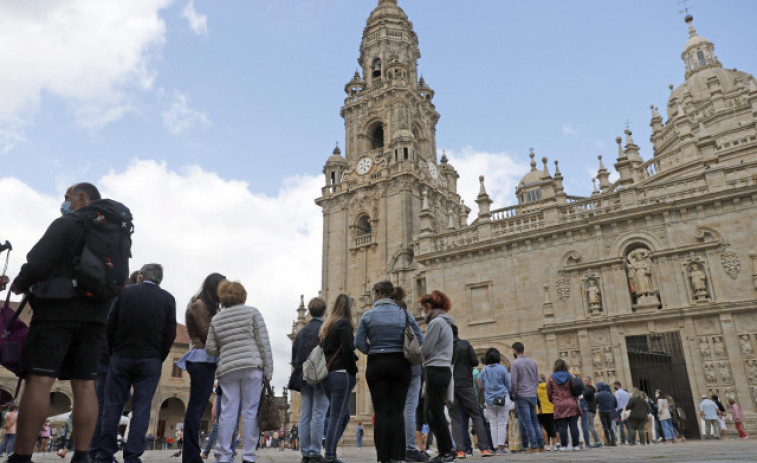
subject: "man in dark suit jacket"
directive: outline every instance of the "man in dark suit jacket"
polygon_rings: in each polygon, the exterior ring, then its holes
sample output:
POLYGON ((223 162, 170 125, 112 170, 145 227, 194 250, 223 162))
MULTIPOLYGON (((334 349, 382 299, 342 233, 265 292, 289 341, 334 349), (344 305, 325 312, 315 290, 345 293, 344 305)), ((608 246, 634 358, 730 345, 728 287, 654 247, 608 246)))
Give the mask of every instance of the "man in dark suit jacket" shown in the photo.
POLYGON ((106 331, 111 357, 106 383, 100 443, 96 455, 97 463, 111 463, 118 448, 117 437, 121 414, 128 397, 129 391, 133 386, 132 411, 128 439, 124 446, 123 453, 125 463, 139 463, 145 448, 145 436, 149 423, 151 403, 160 378, 163 362, 167 357, 176 335, 176 309, 174 296, 159 287, 163 277, 162 265, 157 264, 146 264, 140 271, 137 284, 126 287, 117 300, 110 314, 106 331))

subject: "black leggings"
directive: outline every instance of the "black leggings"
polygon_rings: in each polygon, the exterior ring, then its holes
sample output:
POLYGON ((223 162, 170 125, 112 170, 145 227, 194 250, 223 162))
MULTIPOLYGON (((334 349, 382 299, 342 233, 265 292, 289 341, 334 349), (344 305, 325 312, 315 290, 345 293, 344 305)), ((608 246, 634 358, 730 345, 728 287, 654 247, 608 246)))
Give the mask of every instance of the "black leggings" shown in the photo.
POLYGON ((436 435, 438 448, 440 455, 445 456, 451 454, 452 450, 452 445, 449 427, 444 411, 446 394, 452 375, 449 367, 439 367, 429 366, 425 368, 426 380, 425 409, 426 419, 430 429, 436 435))
POLYGON ((546 414, 539 414, 537 415, 539 423, 543 428, 547 434, 548 438, 555 438, 556 434, 555 425, 553 417, 553 413, 546 414))
POLYGON ((371 395, 375 416, 374 440, 378 461, 385 462, 392 460, 405 460, 405 448, 404 406, 411 378, 411 371, 409 362, 405 359, 403 353, 375 354, 368 355, 366 374, 366 379, 371 395))

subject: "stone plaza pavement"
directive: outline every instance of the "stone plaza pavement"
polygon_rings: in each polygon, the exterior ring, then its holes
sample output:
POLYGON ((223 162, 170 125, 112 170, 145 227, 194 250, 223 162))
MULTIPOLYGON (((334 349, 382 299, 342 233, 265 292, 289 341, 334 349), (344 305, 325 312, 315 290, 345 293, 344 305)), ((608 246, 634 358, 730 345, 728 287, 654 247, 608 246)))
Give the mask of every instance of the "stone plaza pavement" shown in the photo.
MULTIPOLYGON (((482 461, 487 463, 510 462, 649 462, 757 462, 757 440, 728 439, 724 441, 690 441, 679 444, 655 444, 647 446, 621 446, 613 448, 608 447, 577 452, 546 452, 539 454, 513 454, 488 458, 476 456, 467 458, 464 462, 482 461)), ((300 453, 289 450, 282 452, 275 449, 265 449, 258 452, 258 463, 300 463, 300 453)), ((359 450, 354 447, 339 448, 338 457, 346 463, 372 463, 376 461, 374 449, 366 447, 359 450)), ((146 463, 180 463, 181 459, 171 457, 177 450, 147 451, 141 460, 146 463)), ((63 461, 53 453, 44 455, 36 454, 32 460, 36 463, 59 463, 63 461)), ((122 461, 122 454, 117 454, 118 461, 122 461)), ((213 459, 207 459, 208 463, 213 463, 213 459)), ((241 463, 238 455, 236 462, 241 463)))

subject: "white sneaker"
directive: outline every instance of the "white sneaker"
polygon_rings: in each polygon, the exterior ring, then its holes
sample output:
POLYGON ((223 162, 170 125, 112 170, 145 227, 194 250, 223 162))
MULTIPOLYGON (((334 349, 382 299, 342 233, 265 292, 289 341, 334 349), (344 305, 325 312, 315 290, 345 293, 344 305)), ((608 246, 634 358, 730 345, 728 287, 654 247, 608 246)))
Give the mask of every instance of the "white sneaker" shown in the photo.
POLYGON ((579 451, 582 449, 578 446, 574 446, 573 449, 575 451, 579 451))

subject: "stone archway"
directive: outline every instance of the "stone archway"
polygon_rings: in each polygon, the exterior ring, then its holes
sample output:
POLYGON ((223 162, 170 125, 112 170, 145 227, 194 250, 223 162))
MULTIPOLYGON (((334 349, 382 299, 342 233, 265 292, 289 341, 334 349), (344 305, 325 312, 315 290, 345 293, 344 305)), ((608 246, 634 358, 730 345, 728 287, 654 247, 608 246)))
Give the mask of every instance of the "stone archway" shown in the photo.
POLYGON ((177 426, 183 425, 185 410, 186 408, 184 403, 179 397, 171 397, 166 399, 161 403, 158 416, 158 426, 156 430, 156 437, 171 437, 175 439, 175 435, 177 430, 177 426))
POLYGON ((57 415, 71 411, 72 407, 72 401, 70 397, 63 392, 59 391, 55 391, 50 393, 50 406, 48 416, 53 416, 57 415))

